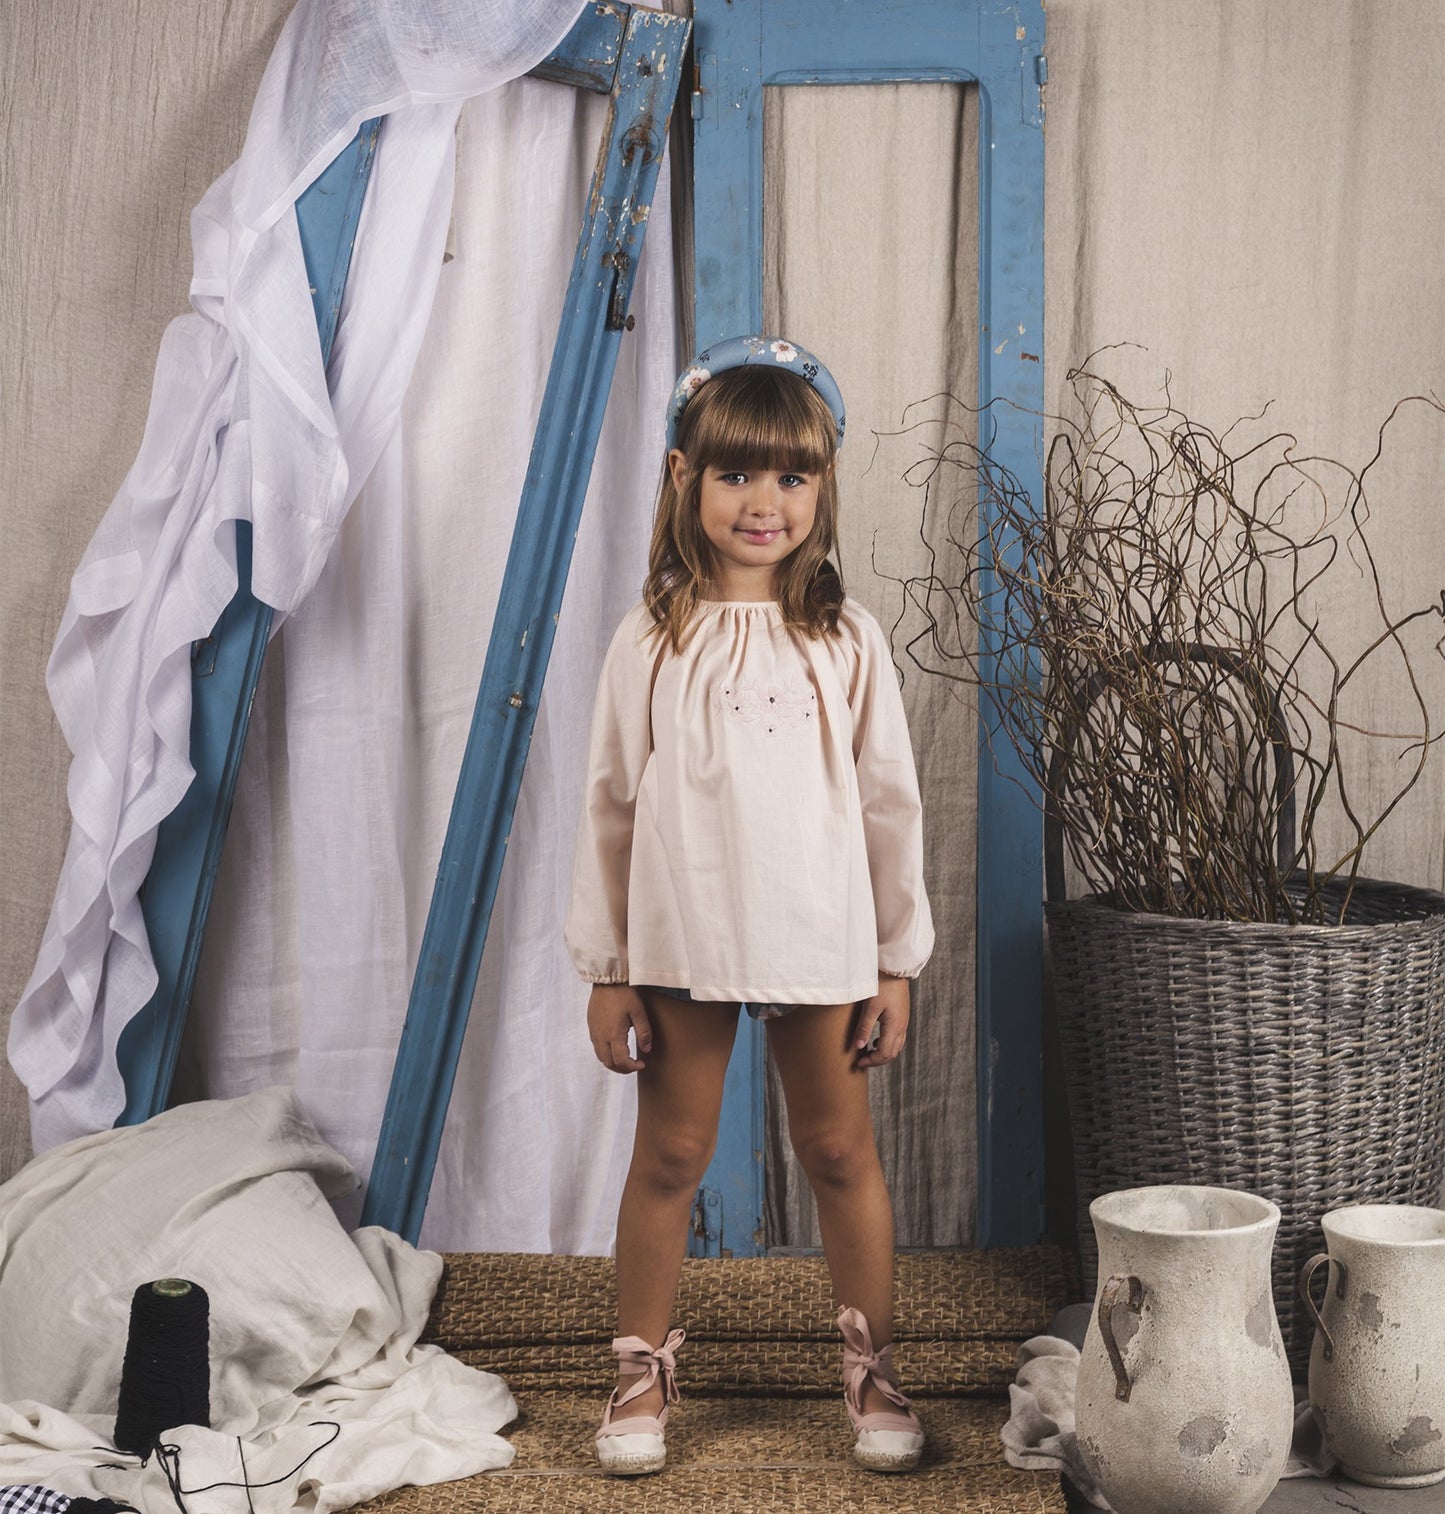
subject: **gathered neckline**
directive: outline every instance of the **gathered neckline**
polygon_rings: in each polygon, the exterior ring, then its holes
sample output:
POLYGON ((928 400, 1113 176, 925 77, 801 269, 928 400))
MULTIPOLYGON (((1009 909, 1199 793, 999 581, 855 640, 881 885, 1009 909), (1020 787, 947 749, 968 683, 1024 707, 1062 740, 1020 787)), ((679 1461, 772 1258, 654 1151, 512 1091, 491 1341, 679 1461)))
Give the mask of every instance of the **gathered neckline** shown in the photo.
POLYGON ((700 597, 698 604, 704 606, 730 607, 737 608, 781 608, 777 600, 753 600, 749 601, 704 599, 700 597))

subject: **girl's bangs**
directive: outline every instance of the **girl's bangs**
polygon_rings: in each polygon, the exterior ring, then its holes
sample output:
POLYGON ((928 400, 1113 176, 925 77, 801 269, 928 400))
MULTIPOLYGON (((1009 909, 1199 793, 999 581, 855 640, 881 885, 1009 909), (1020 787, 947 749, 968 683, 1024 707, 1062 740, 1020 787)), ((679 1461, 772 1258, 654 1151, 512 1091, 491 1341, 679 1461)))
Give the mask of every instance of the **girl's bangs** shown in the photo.
POLYGON ((799 377, 769 369, 739 369, 718 376, 692 402, 698 412, 684 449, 693 467, 731 467, 817 474, 827 472, 836 451, 836 424, 825 401, 799 377))

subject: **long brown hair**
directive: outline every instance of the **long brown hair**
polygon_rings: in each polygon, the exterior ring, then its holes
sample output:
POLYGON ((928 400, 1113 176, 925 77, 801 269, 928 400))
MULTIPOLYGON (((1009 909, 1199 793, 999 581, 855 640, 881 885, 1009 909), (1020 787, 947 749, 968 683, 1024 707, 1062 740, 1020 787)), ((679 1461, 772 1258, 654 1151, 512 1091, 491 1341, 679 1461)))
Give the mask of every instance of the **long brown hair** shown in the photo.
POLYGON ((677 427, 677 445, 687 459, 680 489, 665 464, 655 517, 643 597, 659 632, 670 637, 674 651, 681 651, 689 638, 699 599, 716 574, 715 553, 699 523, 700 485, 707 468, 790 471, 820 476, 815 522, 807 538, 777 567, 777 599, 786 624, 811 637, 838 634, 838 615, 845 596, 840 569, 829 555, 836 556, 838 508, 835 466, 838 426, 827 404, 804 379, 777 367, 758 365, 730 369, 707 381, 688 404, 677 427))

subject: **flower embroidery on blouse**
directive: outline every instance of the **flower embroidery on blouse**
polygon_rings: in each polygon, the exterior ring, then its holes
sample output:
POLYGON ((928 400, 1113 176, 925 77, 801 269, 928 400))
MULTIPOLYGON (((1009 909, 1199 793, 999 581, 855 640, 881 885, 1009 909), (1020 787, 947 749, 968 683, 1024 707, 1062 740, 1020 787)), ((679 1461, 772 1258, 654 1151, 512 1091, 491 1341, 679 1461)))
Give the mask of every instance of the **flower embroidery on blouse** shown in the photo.
POLYGON ((726 716, 748 723, 762 721, 767 735, 774 736, 784 727, 796 727, 812 721, 816 713, 816 694, 811 688, 801 687, 792 678, 782 685, 761 686, 753 679, 742 679, 737 684, 720 688, 715 704, 726 716))

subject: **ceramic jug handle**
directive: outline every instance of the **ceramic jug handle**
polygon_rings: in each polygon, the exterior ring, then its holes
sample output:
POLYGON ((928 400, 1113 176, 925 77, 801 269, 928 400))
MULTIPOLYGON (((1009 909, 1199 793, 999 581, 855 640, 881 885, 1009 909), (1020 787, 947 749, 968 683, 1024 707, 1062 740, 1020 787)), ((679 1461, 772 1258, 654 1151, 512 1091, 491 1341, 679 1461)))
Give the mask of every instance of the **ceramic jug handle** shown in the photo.
MULTIPOLYGON (((1309 1314, 1313 1319, 1323 1339, 1323 1355, 1325 1361, 1332 1361, 1334 1354, 1334 1342, 1309 1289, 1312 1279, 1319 1267, 1333 1261, 1337 1271, 1336 1298, 1344 1298, 1346 1289, 1347 1269, 1344 1263, 1337 1258, 1332 1259, 1328 1253, 1318 1253, 1307 1261, 1301 1271, 1299 1282, 1299 1292, 1309 1314)), ((1327 1275, 1326 1297, 1328 1294, 1328 1279, 1327 1275)))
POLYGON ((1097 1315, 1097 1321, 1116 1380, 1116 1398, 1123 1402, 1129 1402, 1132 1388, 1113 1329, 1113 1311, 1122 1304, 1137 1314, 1141 1311, 1144 1291, 1140 1278, 1132 1275, 1114 1275, 1109 1278, 1100 1291, 1097 1315), (1121 1294, 1127 1287, 1127 1296, 1121 1299, 1121 1294))

